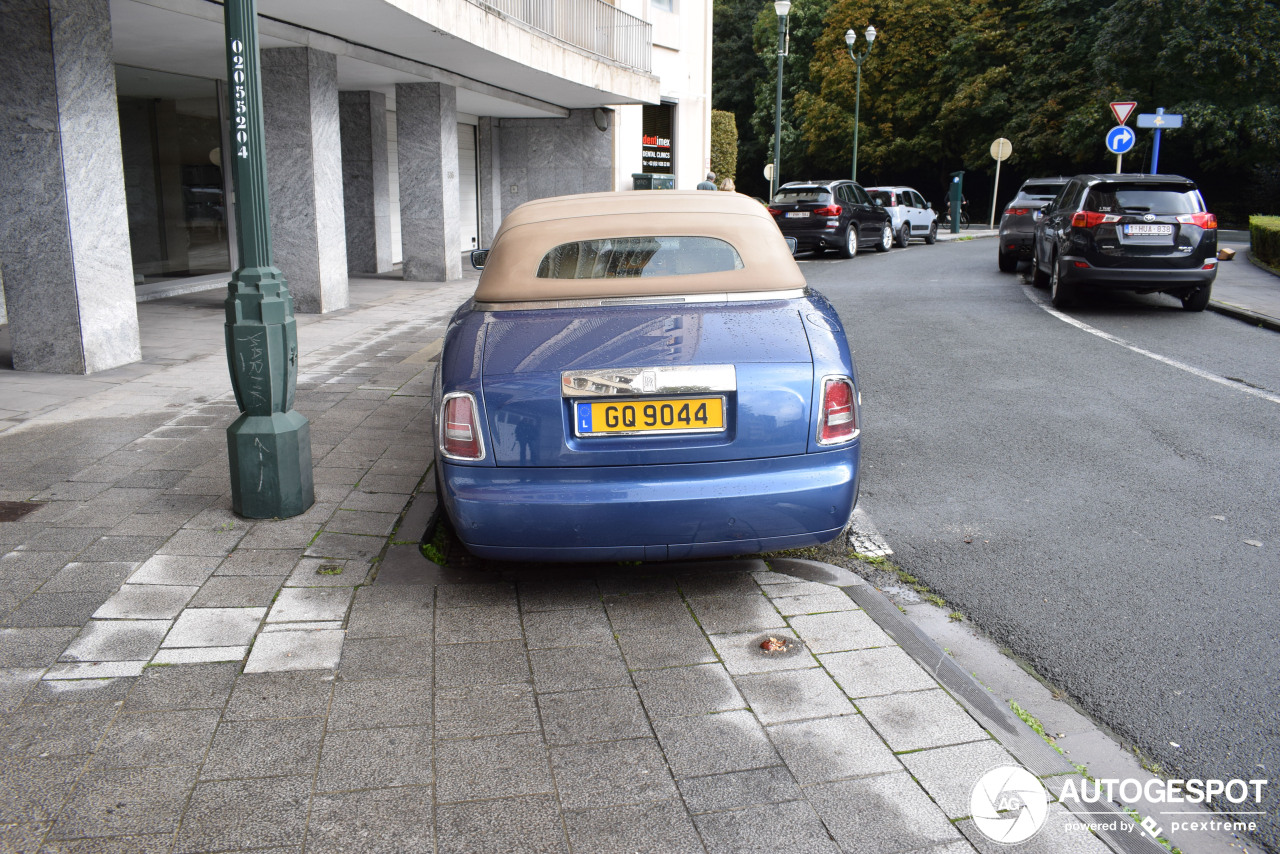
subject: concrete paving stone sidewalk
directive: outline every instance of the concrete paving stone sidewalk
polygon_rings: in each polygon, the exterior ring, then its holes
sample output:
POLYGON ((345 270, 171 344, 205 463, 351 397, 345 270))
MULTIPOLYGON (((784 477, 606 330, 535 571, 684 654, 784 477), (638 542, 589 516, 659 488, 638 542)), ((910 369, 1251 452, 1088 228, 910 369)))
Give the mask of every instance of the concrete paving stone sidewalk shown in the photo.
MULTIPOLYGON (((295 519, 250 521, 231 514, 224 429, 237 414, 226 377, 218 299, 192 294, 183 314, 142 306, 145 363, 127 370, 40 386, 0 374, 10 419, 0 435, 0 498, 9 514, 0 533, 0 850, 23 852, 151 851, 462 852, 953 852, 997 849, 970 820, 969 793, 982 771, 1019 762, 1014 729, 996 726, 936 668, 922 668, 895 608, 877 611, 856 575, 746 560, 643 566, 441 569, 421 558, 416 543, 435 508, 428 394, 444 322, 473 285, 353 281, 354 308, 326 317, 299 317, 302 355, 297 408, 311 419, 317 504, 295 519)), ((1041 834, 1013 851, 1086 853, 1110 850, 1056 803, 1041 834)), ((1046 777, 1075 773, 1062 761, 1046 777)))

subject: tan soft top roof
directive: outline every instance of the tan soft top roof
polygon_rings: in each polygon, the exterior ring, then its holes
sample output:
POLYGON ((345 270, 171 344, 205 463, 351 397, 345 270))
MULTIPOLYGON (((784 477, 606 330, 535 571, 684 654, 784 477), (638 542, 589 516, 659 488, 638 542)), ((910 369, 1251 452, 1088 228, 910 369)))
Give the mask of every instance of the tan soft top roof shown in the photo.
POLYGON ((505 218, 493 242, 475 294, 477 302, 493 303, 684 294, 738 293, 803 288, 806 283, 776 223, 763 205, 747 196, 729 192, 693 191, 629 191, 554 197, 524 203, 505 218), (724 240, 735 248, 743 263, 743 269, 691 275, 589 279, 537 278, 536 273, 543 257, 556 246, 575 241, 610 238, 662 236, 701 236, 724 240))

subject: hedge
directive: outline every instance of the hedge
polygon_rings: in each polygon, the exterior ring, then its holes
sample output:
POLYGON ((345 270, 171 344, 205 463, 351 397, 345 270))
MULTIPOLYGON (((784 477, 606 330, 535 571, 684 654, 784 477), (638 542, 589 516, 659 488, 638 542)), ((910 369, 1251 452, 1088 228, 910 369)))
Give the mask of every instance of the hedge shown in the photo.
POLYGON ((1250 216, 1250 225, 1251 245, 1253 255, 1264 263, 1273 266, 1280 266, 1280 216, 1250 216))
POLYGON ((710 169, 717 175, 717 184, 727 179, 736 180, 738 145, 738 135, 735 116, 732 112, 717 110, 713 110, 711 114, 710 169))

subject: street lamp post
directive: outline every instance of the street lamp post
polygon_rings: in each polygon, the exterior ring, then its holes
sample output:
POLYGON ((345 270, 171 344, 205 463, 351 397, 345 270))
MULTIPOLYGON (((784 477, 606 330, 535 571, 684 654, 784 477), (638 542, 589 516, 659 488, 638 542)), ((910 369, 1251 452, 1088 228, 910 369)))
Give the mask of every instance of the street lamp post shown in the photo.
POLYGON ((232 147, 222 158, 230 166, 236 194, 235 214, 240 263, 228 286, 225 328, 226 350, 235 398, 243 414, 227 429, 233 512, 251 519, 286 518, 300 515, 315 503, 309 421, 295 410, 298 346, 292 299, 281 271, 273 265, 268 206, 256 0, 226 0, 224 5, 232 147))
POLYGON ((777 81, 777 96, 776 100, 773 171, 771 178, 770 200, 775 195, 780 182, 779 176, 780 162, 782 94, 783 90, 783 70, 784 60, 787 54, 787 20, 791 4, 790 0, 775 0, 774 7, 778 18, 777 81))
POLYGON ((858 140, 860 113, 861 66, 872 46, 877 34, 874 26, 868 26, 865 32, 865 37, 867 45, 866 49, 859 54, 853 50, 858 35, 851 29, 847 30, 845 34, 845 40, 851 59, 855 62, 857 70, 857 79, 855 101, 855 120, 852 156, 852 170, 851 179, 857 181, 858 140))

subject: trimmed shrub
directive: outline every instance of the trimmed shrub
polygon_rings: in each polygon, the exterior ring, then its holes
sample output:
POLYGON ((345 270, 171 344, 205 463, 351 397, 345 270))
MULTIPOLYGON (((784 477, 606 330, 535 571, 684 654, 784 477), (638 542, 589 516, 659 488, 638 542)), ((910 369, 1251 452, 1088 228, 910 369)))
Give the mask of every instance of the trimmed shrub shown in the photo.
POLYGON ((1280 216, 1251 216, 1250 221, 1250 232, 1252 253, 1258 259, 1271 266, 1280 266, 1280 216))
POLYGON ((736 180, 738 145, 738 135, 735 116, 731 111, 713 110, 711 114, 710 170, 716 174, 718 183, 727 179, 736 180))

